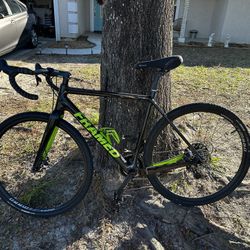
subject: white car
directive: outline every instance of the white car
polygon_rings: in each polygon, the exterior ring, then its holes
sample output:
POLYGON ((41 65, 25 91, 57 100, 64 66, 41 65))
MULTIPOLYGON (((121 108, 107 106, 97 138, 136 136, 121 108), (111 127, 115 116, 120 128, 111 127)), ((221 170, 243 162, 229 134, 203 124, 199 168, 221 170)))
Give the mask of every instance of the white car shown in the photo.
POLYGON ((38 39, 36 31, 36 19, 33 13, 28 14, 28 10, 26 6, 21 2, 17 0, 0 0, 0 56, 5 54, 13 50, 17 47, 27 45, 31 47, 36 47, 38 43, 38 39))

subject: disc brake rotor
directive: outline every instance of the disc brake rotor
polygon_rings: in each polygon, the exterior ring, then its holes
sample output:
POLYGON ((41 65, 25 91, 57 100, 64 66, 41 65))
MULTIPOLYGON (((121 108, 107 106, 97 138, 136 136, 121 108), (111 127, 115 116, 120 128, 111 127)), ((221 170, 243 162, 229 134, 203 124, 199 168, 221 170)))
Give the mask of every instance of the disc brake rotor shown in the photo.
POLYGON ((210 166, 211 158, 211 154, 208 149, 208 147, 203 143, 198 143, 200 142, 192 144, 192 145, 199 155, 199 157, 195 155, 192 161, 197 163, 193 164, 192 164, 188 166, 187 165, 187 170, 193 173, 194 177, 194 178, 198 179, 201 178, 205 178, 210 171, 211 167, 210 166))

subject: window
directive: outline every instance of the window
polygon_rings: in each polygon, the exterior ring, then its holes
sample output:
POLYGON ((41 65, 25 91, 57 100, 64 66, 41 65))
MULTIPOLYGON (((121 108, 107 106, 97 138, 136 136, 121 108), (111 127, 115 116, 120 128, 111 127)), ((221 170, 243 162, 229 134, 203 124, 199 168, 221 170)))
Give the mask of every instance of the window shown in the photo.
POLYGON ((22 12, 28 11, 27 10, 27 8, 23 5, 20 3, 17 4, 19 5, 22 12))
POLYGON ((21 12, 23 12, 23 10, 21 8, 19 3, 13 0, 6 0, 6 1, 10 8, 12 12, 12 14, 17 14, 21 12))
POLYGON ((0 13, 4 18, 4 16, 8 16, 8 12, 6 7, 3 1, 1 0, 0 1, 0 13))

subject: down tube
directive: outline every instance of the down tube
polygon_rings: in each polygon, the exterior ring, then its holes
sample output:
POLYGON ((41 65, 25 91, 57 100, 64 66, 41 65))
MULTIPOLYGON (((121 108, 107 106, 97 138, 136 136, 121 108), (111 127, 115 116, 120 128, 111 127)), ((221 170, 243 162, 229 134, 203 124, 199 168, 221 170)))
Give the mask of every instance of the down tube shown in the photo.
POLYGON ((128 167, 127 166, 126 161, 123 157, 118 151, 118 150, 113 147, 102 134, 82 112, 67 98, 64 103, 67 109, 78 121, 95 139, 109 154, 118 164, 124 168, 128 167))

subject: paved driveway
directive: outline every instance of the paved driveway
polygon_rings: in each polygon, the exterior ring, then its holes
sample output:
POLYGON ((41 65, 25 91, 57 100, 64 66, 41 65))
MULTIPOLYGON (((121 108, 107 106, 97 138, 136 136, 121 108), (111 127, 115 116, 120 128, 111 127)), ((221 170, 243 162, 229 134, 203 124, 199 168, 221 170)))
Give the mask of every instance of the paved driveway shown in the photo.
POLYGON ((36 53, 37 49, 19 49, 15 50, 1 57, 0 58, 2 58, 6 60, 19 60, 24 59, 36 53))
POLYGON ((31 56, 36 54, 39 51, 48 45, 51 41, 51 39, 41 38, 39 40, 39 44, 37 48, 32 49, 22 48, 17 49, 7 54, 0 57, 6 60, 14 60, 12 61, 19 60, 24 60, 31 56))

